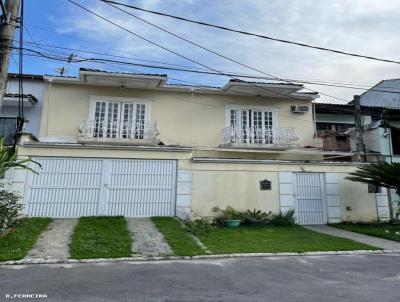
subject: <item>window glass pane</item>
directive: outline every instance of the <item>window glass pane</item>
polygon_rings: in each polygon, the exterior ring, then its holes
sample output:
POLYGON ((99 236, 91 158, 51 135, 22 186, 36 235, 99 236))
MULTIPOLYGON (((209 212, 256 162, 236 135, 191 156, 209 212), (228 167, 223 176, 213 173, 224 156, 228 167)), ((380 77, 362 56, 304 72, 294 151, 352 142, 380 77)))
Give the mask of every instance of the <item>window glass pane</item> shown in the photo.
POLYGON ((16 127, 16 123, 17 119, 15 118, 0 118, 0 137, 3 137, 5 140, 5 144, 9 145, 12 144, 14 134, 15 134, 16 127))

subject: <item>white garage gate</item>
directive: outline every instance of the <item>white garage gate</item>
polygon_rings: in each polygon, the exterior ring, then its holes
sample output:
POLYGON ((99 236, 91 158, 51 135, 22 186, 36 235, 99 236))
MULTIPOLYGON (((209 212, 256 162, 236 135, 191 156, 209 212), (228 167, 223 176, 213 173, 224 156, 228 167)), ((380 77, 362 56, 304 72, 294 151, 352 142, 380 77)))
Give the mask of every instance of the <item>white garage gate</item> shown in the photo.
POLYGON ((129 217, 164 216, 175 216, 176 184, 176 160, 139 160, 117 159, 69 158, 37 157, 33 159, 42 164, 42 169, 38 169, 39 174, 28 173, 25 191, 25 214, 32 216, 63 217, 72 217, 102 215, 123 215, 129 217))

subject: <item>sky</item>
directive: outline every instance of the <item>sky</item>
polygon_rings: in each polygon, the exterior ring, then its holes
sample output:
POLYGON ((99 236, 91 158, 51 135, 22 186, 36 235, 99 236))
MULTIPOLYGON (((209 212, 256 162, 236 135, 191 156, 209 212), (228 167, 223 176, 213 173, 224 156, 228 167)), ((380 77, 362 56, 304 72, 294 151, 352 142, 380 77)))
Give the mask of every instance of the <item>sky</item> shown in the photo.
MULTIPOLYGON (((159 11, 188 18, 284 39, 361 54, 400 61, 400 39, 398 32, 400 25, 400 0, 334 0, 328 1, 314 0, 153 0, 118 0, 147 9, 159 11)), ((134 10, 130 10, 131 13, 198 44, 278 78, 341 83, 348 85, 368 88, 384 79, 400 78, 400 65, 346 56, 233 33, 134 10)), ((25 0, 25 47, 66 59, 71 53, 79 58, 93 57, 127 61, 134 63, 158 65, 164 62, 174 67, 210 70, 149 43, 84 11, 66 0, 25 0), (54 48, 45 45, 59 46, 121 57, 115 57, 54 48)), ((220 71, 261 76, 265 75, 232 62, 187 43, 97 0, 74 0, 110 20, 151 41, 202 64, 220 71)), ((63 67, 67 69, 67 76, 76 76, 80 67, 112 71, 168 74, 170 83, 193 85, 223 86, 231 78, 224 76, 206 75, 122 65, 88 62, 70 63, 29 56, 24 58, 24 72, 38 74, 57 74, 57 69, 63 67)), ((352 100, 353 95, 361 94, 364 90, 306 84, 306 91, 317 91, 321 93, 320 102, 343 103, 352 100)), ((17 71, 17 57, 13 56, 10 66, 10 71, 17 71)))

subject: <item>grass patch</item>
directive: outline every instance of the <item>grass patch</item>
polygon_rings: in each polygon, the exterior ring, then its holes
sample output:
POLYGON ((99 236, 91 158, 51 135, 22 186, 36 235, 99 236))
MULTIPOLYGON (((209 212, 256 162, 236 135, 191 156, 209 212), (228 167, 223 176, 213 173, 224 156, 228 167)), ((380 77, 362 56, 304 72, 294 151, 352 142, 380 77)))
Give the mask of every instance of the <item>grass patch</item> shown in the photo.
POLYGON ((207 248, 216 254, 233 253, 284 252, 330 251, 367 250, 373 250, 378 248, 360 243, 350 240, 336 237, 314 232, 297 225, 293 226, 268 226, 248 227, 244 226, 234 229, 220 228, 210 231, 201 232, 197 235, 207 248))
POLYGON ((52 220, 53 219, 47 218, 27 218, 20 221, 18 225, 3 237, 0 237, 0 261, 14 260, 18 260, 23 258, 27 255, 28 251, 32 248, 40 234, 44 231, 52 220))
POLYGON ((128 230, 126 221, 123 217, 117 216, 119 217, 81 217, 74 231, 71 247, 71 258, 77 259, 100 258, 112 258, 127 257, 131 256, 131 235, 128 230))
POLYGON ((165 239, 173 250, 175 255, 182 256, 191 256, 204 254, 204 252, 197 244, 193 239, 189 233, 183 228, 180 222, 176 218, 168 217, 152 217, 151 219, 160 232, 163 234, 165 239))
POLYGON ((382 238, 396 241, 400 241, 400 224, 392 224, 394 225, 388 224, 336 224, 332 226, 342 229, 355 232, 373 236, 382 238))

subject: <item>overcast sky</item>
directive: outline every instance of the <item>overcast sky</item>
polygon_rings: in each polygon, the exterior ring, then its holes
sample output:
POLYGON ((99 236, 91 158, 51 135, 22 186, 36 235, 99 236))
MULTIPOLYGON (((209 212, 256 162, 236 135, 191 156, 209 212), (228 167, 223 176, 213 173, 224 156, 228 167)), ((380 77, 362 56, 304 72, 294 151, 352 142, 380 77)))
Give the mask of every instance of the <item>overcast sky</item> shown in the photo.
MULTIPOLYGON (((400 17, 400 0, 338 0, 334 1, 312 0, 135 0, 120 1, 133 5, 207 22, 271 36, 351 52, 400 61, 400 17)), ((331 81, 372 85, 383 79, 400 78, 400 65, 378 62, 330 53, 232 33, 137 11, 131 12, 168 30, 219 53, 280 78, 290 78, 306 80, 331 81)), ((37 50, 45 44, 55 45, 134 58, 139 60, 117 59, 139 63, 146 63, 140 59, 201 68, 205 68, 171 54, 89 14, 65 0, 26 0, 26 26, 30 34, 24 34, 27 41, 34 39, 37 45, 26 45, 37 50)), ((75 0, 88 8, 146 38, 203 64, 222 71, 259 75, 263 75, 193 46, 129 16, 97 0, 75 0)), ((68 75, 75 76, 79 67, 93 68, 126 72, 168 73, 172 83, 190 83, 221 86, 230 79, 222 76, 210 76, 137 67, 106 65, 95 63, 71 64, 27 57, 25 61, 25 72, 43 74, 54 74, 57 67, 65 67, 69 70, 68 75)), ((305 85, 311 89, 350 101, 354 94, 360 94, 362 90, 310 85, 305 85)), ((319 100, 327 102, 340 102, 323 94, 319 100)), ((99 55, 75 52, 80 57, 102 57, 99 55)), ((72 51, 58 50, 60 56, 66 57, 72 51)), ((16 70, 15 57, 10 69, 16 70)))

